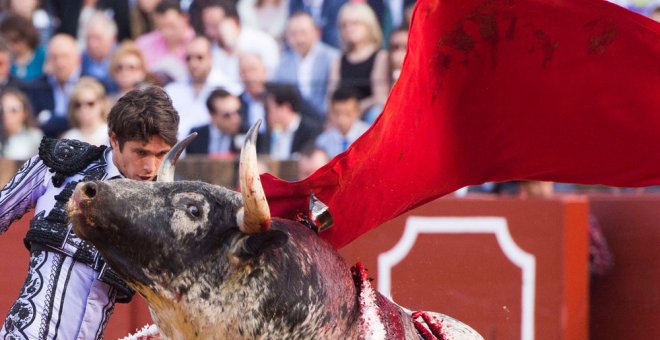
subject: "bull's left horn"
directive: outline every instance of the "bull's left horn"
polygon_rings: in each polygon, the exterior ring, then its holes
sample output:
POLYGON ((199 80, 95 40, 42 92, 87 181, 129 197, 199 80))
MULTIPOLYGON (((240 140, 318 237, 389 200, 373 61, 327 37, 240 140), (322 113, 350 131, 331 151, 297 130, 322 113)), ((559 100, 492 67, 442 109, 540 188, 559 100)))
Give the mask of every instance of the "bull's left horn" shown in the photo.
POLYGON ((251 127, 246 136, 243 147, 241 151, 239 168, 240 184, 243 201, 243 208, 240 209, 237 215, 237 219, 238 225, 241 231, 247 233, 255 233, 268 230, 270 227, 271 218, 269 208, 259 176, 256 149, 256 140, 261 120, 259 120, 251 127))
POLYGON ((180 141, 171 149, 163 160, 158 171, 157 178, 157 182, 172 182, 174 178, 175 165, 180 155, 184 150, 192 141, 198 134, 194 132, 188 136, 184 139, 180 141))

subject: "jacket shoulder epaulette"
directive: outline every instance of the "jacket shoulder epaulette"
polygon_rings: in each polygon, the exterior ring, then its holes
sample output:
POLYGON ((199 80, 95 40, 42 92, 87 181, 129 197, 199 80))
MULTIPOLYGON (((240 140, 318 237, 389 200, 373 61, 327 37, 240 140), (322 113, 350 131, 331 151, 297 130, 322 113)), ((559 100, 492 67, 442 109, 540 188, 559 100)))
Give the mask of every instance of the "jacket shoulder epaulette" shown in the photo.
POLYGON ((96 146, 76 140, 64 139, 57 139, 44 137, 41 142, 39 148, 39 156, 46 166, 48 166, 55 174, 53 177, 53 184, 57 187, 61 186, 66 178, 71 176, 83 170, 90 164, 97 159, 101 157, 107 146, 96 146))

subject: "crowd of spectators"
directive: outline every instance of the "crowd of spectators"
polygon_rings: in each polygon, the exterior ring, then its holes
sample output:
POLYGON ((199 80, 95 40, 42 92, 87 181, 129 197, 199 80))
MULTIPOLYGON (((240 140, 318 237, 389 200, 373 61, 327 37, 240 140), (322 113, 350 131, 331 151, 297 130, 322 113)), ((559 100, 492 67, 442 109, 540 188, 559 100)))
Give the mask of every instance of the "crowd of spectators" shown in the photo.
POLYGON ((108 144, 106 116, 113 104, 128 91, 147 83, 164 86, 180 116, 179 139, 195 131, 200 136, 187 150, 188 154, 233 159, 239 151, 245 132, 258 120, 262 120, 258 146, 258 152, 275 160, 301 159, 306 172, 342 152, 365 131, 381 111, 388 93, 400 70, 406 48, 407 32, 413 1, 370 0, 365 2, 349 0, 90 0, 65 1, 44 0, 0 0, 0 83, 2 103, 0 133, 0 157, 21 160, 36 153, 41 136, 77 139, 96 145, 108 144))
MULTIPOLYGON (((252 124, 262 119, 257 151, 276 160, 301 160, 303 168, 341 153, 365 131, 380 113, 390 90, 400 73, 406 51, 413 0, 73 0, 0 0, 0 158, 24 159, 37 152, 41 136, 78 139, 94 144, 108 144, 106 116, 113 104, 125 93, 148 82, 164 86, 180 116, 179 139, 195 130, 200 138, 187 149, 188 153, 233 159, 238 152, 245 133, 252 124)), ((649 5, 644 10, 646 15, 660 17, 649 5)))

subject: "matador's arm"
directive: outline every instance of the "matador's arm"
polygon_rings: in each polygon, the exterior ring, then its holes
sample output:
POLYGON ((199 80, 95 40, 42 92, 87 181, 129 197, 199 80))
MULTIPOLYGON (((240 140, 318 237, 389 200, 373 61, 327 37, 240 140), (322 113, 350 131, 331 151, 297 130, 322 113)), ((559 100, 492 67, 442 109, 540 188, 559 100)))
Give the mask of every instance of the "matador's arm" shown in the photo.
POLYGON ((0 192, 0 234, 5 232, 8 229, 12 222, 20 218, 27 212, 34 207, 38 199, 46 190, 46 178, 48 168, 41 160, 38 156, 34 156, 25 163, 5 186, 0 192))

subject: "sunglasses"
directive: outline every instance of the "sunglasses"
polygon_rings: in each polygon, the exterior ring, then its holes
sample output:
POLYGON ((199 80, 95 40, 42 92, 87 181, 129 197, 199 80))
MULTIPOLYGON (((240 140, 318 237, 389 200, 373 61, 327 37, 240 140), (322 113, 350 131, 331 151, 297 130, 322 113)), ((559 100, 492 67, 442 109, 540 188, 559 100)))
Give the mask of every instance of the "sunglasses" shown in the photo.
POLYGON ((194 59, 198 61, 201 61, 205 59, 205 56, 203 55, 186 55, 185 59, 188 63, 189 62, 194 59))
POLYGON ((91 108, 95 106, 96 105, 96 101, 78 101, 74 102, 74 107, 75 109, 79 109, 84 106, 91 108))
POLYGON ((136 70, 140 68, 138 65, 134 64, 119 64, 116 66, 116 70, 119 71, 128 70, 132 70, 130 71, 136 70))

